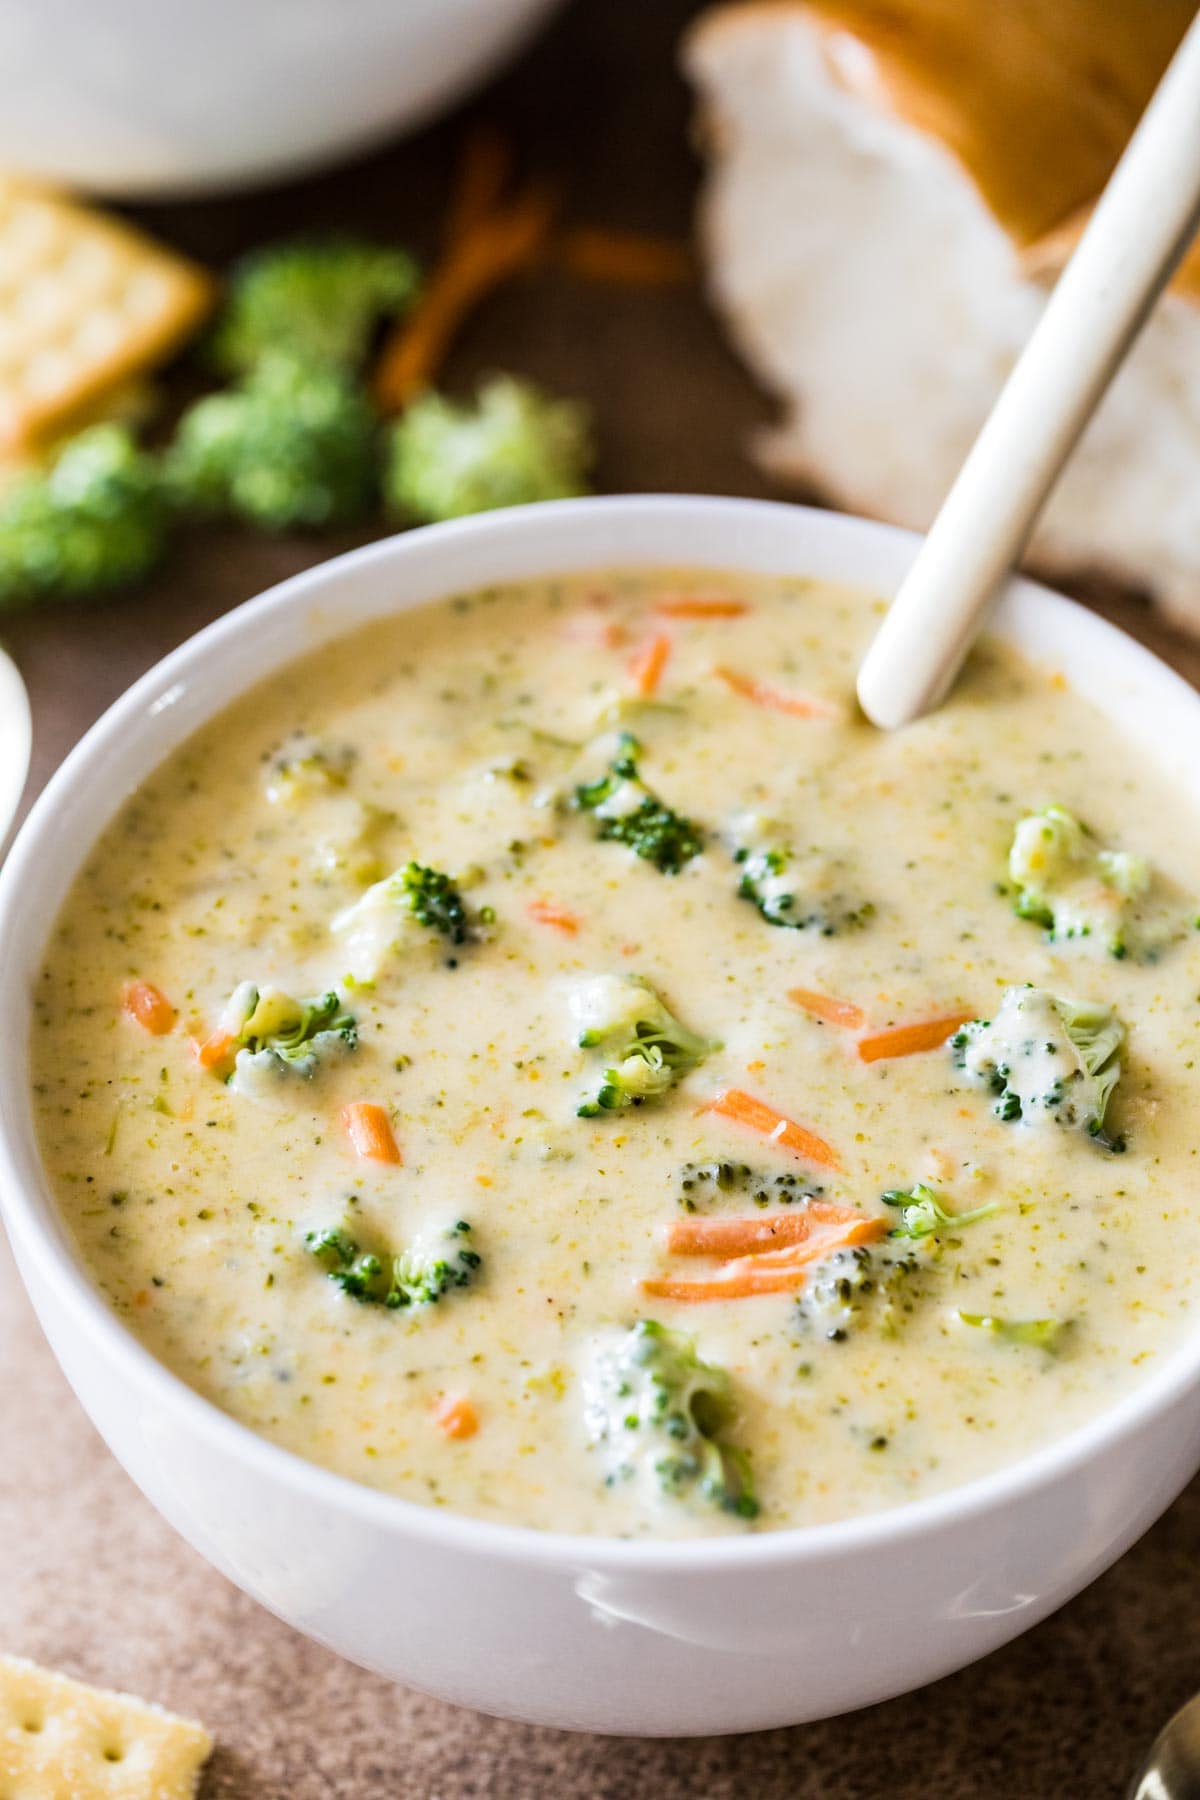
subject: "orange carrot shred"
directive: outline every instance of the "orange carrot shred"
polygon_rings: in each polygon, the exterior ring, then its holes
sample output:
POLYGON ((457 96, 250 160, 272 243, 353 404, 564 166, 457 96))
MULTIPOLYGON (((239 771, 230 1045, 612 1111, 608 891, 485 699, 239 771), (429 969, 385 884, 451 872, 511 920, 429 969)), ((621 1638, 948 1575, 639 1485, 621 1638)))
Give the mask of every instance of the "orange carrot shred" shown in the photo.
POLYGON ((636 692, 641 698, 650 698, 656 693, 672 649, 672 641, 668 635, 660 634, 650 639, 635 652, 628 662, 627 670, 636 692))
POLYGON ((644 1279, 641 1285, 647 1296, 684 1302, 737 1299, 797 1290, 805 1283, 809 1266, 840 1248, 874 1241, 885 1228, 884 1221, 855 1213, 850 1222, 820 1228, 801 1243, 733 1258, 723 1263, 714 1275, 696 1282, 669 1277, 644 1279))
POLYGON ((141 980, 131 980, 123 987, 121 997, 122 1009, 151 1035, 164 1035, 172 1029, 177 1015, 176 1010, 159 989, 152 984, 141 980))
POLYGON ((474 1436, 479 1427, 478 1415, 470 1399, 465 1396, 445 1396, 436 1403, 433 1410, 436 1422, 446 1437, 455 1440, 463 1440, 474 1436))
POLYGON ((635 286, 657 286, 687 282, 695 277, 695 262, 689 246, 683 241, 644 233, 598 227, 577 227, 563 233, 556 248, 558 259, 571 272, 586 279, 635 286))
POLYGON ((667 1247, 673 1254, 722 1257, 744 1257, 764 1251, 805 1244, 816 1236, 827 1235, 830 1229, 848 1229, 858 1225, 864 1217, 857 1210, 813 1199, 805 1207, 774 1215, 726 1216, 689 1216, 671 1221, 667 1228, 667 1247))
POLYGON ((400 1165, 402 1159, 393 1132, 388 1113, 383 1106, 372 1102, 350 1102, 341 1109, 341 1121, 358 1158, 400 1165))
POLYGON ((807 719, 831 719, 839 716, 838 709, 830 702, 822 698, 787 691, 739 673, 727 667, 718 665, 712 672, 734 692, 763 708, 807 719))
POLYGON ((527 903, 526 912, 534 922, 551 927, 569 935, 574 935, 578 932, 581 922, 578 916, 565 907, 550 899, 533 899, 527 903))
POLYGON ((941 1047, 955 1031, 976 1015, 968 1011, 886 1029, 860 1037, 858 1044, 858 1056, 866 1063, 930 1051, 941 1047))
POLYGON ((748 603, 733 598, 680 595, 666 595, 655 602, 653 609, 659 615, 670 618, 703 620, 708 619, 729 619, 742 616, 750 610, 748 603))
POLYGON ((203 1040, 192 1039, 192 1048, 198 1062, 206 1069, 215 1069, 228 1060, 233 1053, 236 1041, 230 1033, 219 1030, 203 1040))
POLYGON ((555 210, 555 200, 546 188, 532 186, 512 202, 473 223, 448 248, 443 259, 432 274, 417 305, 386 341, 375 370, 372 392, 383 412, 397 412, 435 379, 457 333, 472 310, 492 289, 536 259, 546 240, 555 210))
POLYGON ((796 988, 786 991, 788 999, 818 1019, 850 1029, 861 1029, 866 1023, 866 1015, 862 1008, 851 1002, 802 988, 796 988))
POLYGON ((835 1150, 820 1137, 786 1116, 769 1104, 737 1088, 729 1088, 698 1110, 702 1113, 713 1112, 756 1131, 797 1155, 825 1167, 840 1169, 841 1163, 835 1150))
POLYGON ((448 245, 455 243, 474 230, 499 204, 513 167, 513 152, 511 142, 493 126, 482 124, 472 129, 466 136, 456 172, 447 214, 445 240, 448 245))

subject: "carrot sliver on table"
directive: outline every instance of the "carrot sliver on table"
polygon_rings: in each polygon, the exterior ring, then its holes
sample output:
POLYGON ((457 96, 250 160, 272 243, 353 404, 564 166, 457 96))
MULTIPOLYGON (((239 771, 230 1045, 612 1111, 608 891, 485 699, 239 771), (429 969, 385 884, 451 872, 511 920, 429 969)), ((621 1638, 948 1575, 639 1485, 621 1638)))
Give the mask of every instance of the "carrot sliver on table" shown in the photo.
POLYGON ((400 1164, 402 1160, 394 1135, 388 1113, 382 1105, 370 1102, 350 1102, 341 1109, 341 1121, 355 1153, 359 1158, 393 1164, 400 1164))
POLYGON ((976 1016, 967 1011, 890 1028, 863 1036, 858 1041, 858 1056, 866 1063, 926 1052, 939 1048, 963 1025, 976 1016))
POLYGON ((177 1015, 176 1010, 162 992, 152 984, 141 980, 131 980, 122 988, 121 1003, 124 1012, 152 1035, 164 1035, 172 1029, 177 1015))
POLYGON ((833 703, 820 697, 797 693, 782 689, 722 665, 716 665, 713 674, 735 693, 761 707, 800 718, 829 720, 840 717, 840 709, 833 703))
POLYGON ((701 1113, 714 1113, 755 1131, 799 1156, 828 1168, 841 1169, 838 1153, 823 1139, 769 1104, 740 1089, 729 1088, 697 1110, 701 1113))
POLYGON ((868 1021, 864 1010, 855 1003, 802 988, 795 988, 787 990, 787 999, 822 1021, 853 1030, 861 1029, 868 1021))
POLYGON ((672 650, 672 641, 666 634, 660 634, 650 639, 635 652, 627 664, 627 671, 636 693, 643 698, 651 698, 657 691, 672 650))
POLYGON ((571 935, 577 934, 581 921, 579 917, 561 904, 550 899, 533 899, 527 903, 526 910, 529 917, 535 922, 571 935))
POLYGON ((653 611, 659 615, 667 618, 700 620, 727 619, 741 617, 750 610, 748 603, 731 597, 710 596, 666 595, 654 602, 653 611))

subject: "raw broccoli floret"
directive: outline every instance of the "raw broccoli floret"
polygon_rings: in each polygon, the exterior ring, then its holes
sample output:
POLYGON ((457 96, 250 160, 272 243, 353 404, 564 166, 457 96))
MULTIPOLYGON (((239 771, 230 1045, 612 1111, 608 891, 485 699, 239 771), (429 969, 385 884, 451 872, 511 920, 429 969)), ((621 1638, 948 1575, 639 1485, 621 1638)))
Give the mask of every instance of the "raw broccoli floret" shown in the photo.
POLYGON ((461 1219, 430 1243, 421 1242, 397 1255, 381 1248, 363 1250, 348 1228, 340 1225, 306 1233, 305 1245, 335 1284, 352 1298, 392 1309, 435 1304, 447 1293, 473 1284, 482 1266, 482 1257, 471 1247, 472 1227, 461 1219))
POLYGON ((704 848, 701 827, 667 807, 641 780, 638 765, 642 747, 633 735, 623 732, 619 737, 616 754, 605 773, 595 781, 576 786, 571 801, 572 808, 593 814, 599 839, 623 843, 642 859, 650 862, 663 873, 676 874, 704 848))
POLYGON ((229 1086, 259 1097, 281 1077, 290 1076, 312 1079, 326 1060, 358 1047, 357 1025, 335 990, 309 1000, 297 1000, 280 990, 245 981, 235 989, 222 1014, 221 1025, 236 1052, 229 1086))
POLYGON ((737 896, 753 903, 768 924, 830 936, 866 925, 876 912, 870 901, 851 901, 837 889, 837 866, 817 861, 801 866, 773 823, 754 813, 735 820, 730 836, 734 859, 740 870, 737 896))
POLYGON ((479 936, 479 924, 487 921, 483 911, 473 920, 456 883, 445 873, 412 861, 372 885, 360 898, 333 918, 331 930, 343 943, 350 974, 358 981, 374 980, 388 958, 412 932, 414 923, 445 938, 453 947, 461 947, 479 936))
POLYGON ((1009 1343, 1041 1348, 1049 1354, 1057 1354, 1063 1347, 1064 1339, 1070 1330, 1072 1322, 1047 1318, 1015 1320, 988 1315, 974 1314, 959 1310, 955 1316, 966 1326, 985 1331, 1009 1343))
POLYGON ((419 284, 418 266, 405 251, 351 238, 332 237, 301 239, 261 249, 239 261, 231 272, 226 301, 209 340, 210 358, 226 375, 249 373, 265 356, 282 351, 308 361, 323 361, 354 373, 364 364, 376 328, 382 319, 401 313, 411 304, 419 284))
POLYGON ((956 1230, 993 1215, 999 1209, 994 1201, 968 1211, 950 1212, 944 1207, 937 1192, 927 1184, 918 1182, 909 1190, 887 1190, 881 1196, 883 1203, 900 1211, 899 1223, 890 1230, 889 1237, 918 1240, 946 1231, 956 1230))
POLYGON ((1136 906, 1150 891, 1152 877, 1148 863, 1138 855, 1101 848, 1089 828, 1062 807, 1050 806, 1017 821, 1008 860, 1008 874, 1015 888, 1014 908, 1018 915, 1045 928, 1051 940, 1091 939, 1116 957, 1152 954, 1163 945, 1144 941, 1136 906))
POLYGON ((140 449, 128 429, 115 423, 94 426, 68 441, 46 471, 30 472, 16 478, 0 492, 0 606, 15 606, 40 600, 85 597, 137 581, 150 572, 164 555, 170 513, 156 461, 140 449))
POLYGON ((391 431, 384 481, 385 500, 393 512, 422 521, 438 521, 525 503, 571 497, 587 491, 586 475, 593 458, 588 411, 579 403, 548 397, 530 383, 499 376, 482 387, 474 406, 458 404, 432 392, 416 399, 391 431))
POLYGON ((642 977, 620 974, 600 974, 581 978, 572 989, 569 1001, 576 1042, 582 1047, 602 1052, 606 1062, 598 1088, 577 1106, 578 1116, 591 1118, 605 1111, 640 1105, 667 1092, 689 1070, 697 1066, 715 1046, 678 1022, 652 987, 642 977))
POLYGON ((955 1033, 948 1044, 955 1065, 972 1083, 989 1089, 997 1096, 993 1111, 1002 1119, 1036 1126, 1048 1122, 1084 1130, 1108 1149, 1123 1149, 1124 1141, 1107 1136, 1104 1129, 1106 1110, 1120 1075, 1125 1028, 1109 1006, 1059 997, 1031 986, 1007 988, 994 1020, 974 1020, 955 1033))
POLYGON ((200 398, 183 416, 165 462, 171 487, 182 503, 206 514, 230 513, 268 531, 307 530, 353 521, 370 508, 376 496, 376 415, 354 381, 332 365, 304 362, 279 352, 264 357, 238 386, 200 398))
POLYGON ((732 1383, 726 1371, 699 1359, 693 1338, 644 1319, 628 1329, 598 1333, 589 1346, 583 1374, 584 1416, 590 1444, 603 1457, 607 1487, 633 1481, 641 1488, 647 1507, 655 1507, 659 1494, 684 1503, 698 1498, 744 1520, 754 1519, 758 1511, 747 1455, 724 1438, 736 1415, 732 1383))
POLYGON ((902 1251, 884 1243, 871 1247, 862 1245, 840 1248, 814 1265, 796 1303, 798 1320, 806 1331, 814 1331, 832 1342, 844 1342, 853 1330, 869 1324, 887 1336, 899 1331, 927 1294, 931 1270, 929 1262, 912 1251, 902 1251))

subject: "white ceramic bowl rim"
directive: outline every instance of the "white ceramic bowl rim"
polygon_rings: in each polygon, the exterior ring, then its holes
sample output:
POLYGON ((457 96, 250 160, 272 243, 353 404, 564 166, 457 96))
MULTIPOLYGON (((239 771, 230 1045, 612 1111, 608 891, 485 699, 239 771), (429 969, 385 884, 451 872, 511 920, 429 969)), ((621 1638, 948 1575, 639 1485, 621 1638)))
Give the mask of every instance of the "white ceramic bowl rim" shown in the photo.
MULTIPOLYGON (((441 1511, 369 1487, 321 1468, 256 1434, 199 1394, 152 1356, 104 1302, 51 1224, 57 1210, 38 1158, 24 1043, 0 1065, 0 1189, 8 1228, 21 1254, 34 1260, 78 1325, 104 1347, 131 1387, 155 1390, 158 1403, 184 1414, 195 1432, 283 1485, 303 1489, 345 1511, 463 1551, 611 1572, 800 1563, 905 1540, 990 1510, 1064 1476, 1165 1410, 1200 1379, 1200 1329, 1143 1382, 1095 1418, 1009 1466, 924 1499, 846 1520, 735 1537, 633 1540, 550 1532, 441 1511)), ((40 856, 58 829, 64 804, 118 740, 182 692, 188 679, 222 650, 230 653, 277 611, 326 598, 344 575, 372 563, 403 562, 407 546, 537 536, 551 518, 558 531, 580 519, 608 514, 619 565, 622 524, 650 517, 677 521, 684 544, 688 526, 723 514, 735 532, 738 521, 803 515, 811 531, 829 540, 881 548, 897 583, 920 541, 914 534, 864 520, 771 502, 690 496, 618 496, 531 506, 463 520, 376 542, 297 575, 219 619, 162 660, 110 707, 68 756, 33 808, 0 875, 0 1016, 19 1016, 28 972, 10 952, 14 922, 37 889, 40 856)), ((1182 701, 1200 713, 1200 698, 1187 683, 1119 630, 1064 597, 1024 580, 1011 583, 1000 612, 1019 602, 1065 611, 1082 659, 1091 643, 1115 649, 1177 709, 1182 701)), ((80 848, 76 869, 125 796, 95 814, 91 841, 80 848)), ((263 676, 258 671, 229 685, 222 706, 263 676)), ((560 567, 547 558, 546 575, 560 567)))

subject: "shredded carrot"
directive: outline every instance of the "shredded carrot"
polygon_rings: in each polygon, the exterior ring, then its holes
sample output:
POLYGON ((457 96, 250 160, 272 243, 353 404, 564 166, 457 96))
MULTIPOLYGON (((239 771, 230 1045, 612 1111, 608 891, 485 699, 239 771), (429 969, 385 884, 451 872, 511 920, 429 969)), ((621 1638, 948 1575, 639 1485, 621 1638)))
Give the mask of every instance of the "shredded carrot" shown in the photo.
POLYGON ((485 124, 476 126, 466 135, 455 178, 447 213, 445 240, 447 244, 453 244, 472 232, 499 204, 513 167, 513 152, 511 142, 494 127, 485 124))
POLYGON ((384 412, 397 412, 435 379, 457 332, 474 307, 496 286, 534 261, 546 241, 555 210, 555 200, 546 188, 532 186, 510 203, 471 224, 450 246, 432 274, 417 305, 386 341, 374 373, 373 389, 376 402, 384 412))
POLYGON ((570 614, 563 622, 560 635, 565 639, 592 647, 613 650, 621 647, 626 643, 628 636, 626 629, 619 621, 601 618, 594 612, 570 614))
POLYGON ((628 673, 637 694, 643 698, 650 698, 656 693, 672 649, 672 642, 669 636, 660 633, 650 639, 636 651, 627 664, 628 673))
POLYGON ((341 1109, 341 1121, 358 1158, 400 1165, 402 1160, 386 1109, 377 1103, 367 1102, 350 1102, 341 1109))
POLYGON ((223 1031, 218 1031, 203 1040, 192 1039, 192 1048, 198 1062, 206 1069, 215 1069, 228 1060, 234 1050, 235 1040, 231 1034, 223 1031))
POLYGON ((830 1229, 857 1227, 864 1215, 852 1209, 814 1199, 801 1209, 770 1215, 759 1214, 739 1217, 691 1216, 674 1220, 667 1226, 667 1247, 674 1254, 725 1257, 743 1257, 769 1250, 806 1244, 816 1235, 826 1235, 830 1229))
POLYGON ((718 665, 712 672, 734 692, 761 707, 798 717, 809 719, 831 719, 839 716, 838 708, 825 699, 788 691, 739 673, 727 667, 718 665))
POLYGON ((571 272, 586 279, 635 286, 670 285, 694 279, 695 263, 689 246, 683 241, 639 232, 596 227, 577 227, 563 233, 556 247, 558 259, 571 272))
POLYGON ((787 991, 787 998, 818 1019, 850 1029, 861 1029, 866 1023, 866 1015, 862 1008, 851 1002, 802 988, 795 988, 787 991))
POLYGON ((655 602, 653 610, 661 616, 680 619, 729 619, 739 617, 749 611, 748 603, 733 598, 680 595, 667 595, 655 602))
POLYGON ((957 1029, 976 1015, 968 1012, 950 1015, 890 1028, 863 1036, 858 1040, 858 1054, 863 1061, 869 1063, 883 1059, 903 1057, 940 1048, 957 1029))
POLYGON ((781 1113, 771 1105, 737 1088, 729 1088, 698 1110, 702 1113, 713 1112, 756 1131, 800 1157, 834 1169, 842 1167, 835 1150, 821 1138, 781 1113))
POLYGON ((176 1010, 159 989, 152 984, 141 980, 132 980, 123 987, 121 997, 122 1009, 151 1035, 163 1035, 171 1030, 176 1018, 176 1010))
POLYGON ((461 1440, 474 1436, 479 1426, 478 1414, 470 1399, 464 1396, 445 1396, 436 1403, 433 1410, 436 1423, 447 1438, 461 1440))
POLYGON ((831 1254, 834 1250, 875 1240, 885 1228, 883 1221, 854 1213, 852 1223, 831 1226, 812 1234, 805 1242, 734 1258, 724 1263, 713 1276, 697 1281, 678 1280, 672 1277, 643 1279, 642 1290, 650 1297, 686 1302, 738 1299, 795 1290, 803 1286, 809 1265, 831 1254))
POLYGON ((578 916, 557 902, 550 899, 534 899, 527 903, 526 910, 529 917, 537 923, 551 927, 569 935, 575 935, 579 930, 581 921, 578 916))

